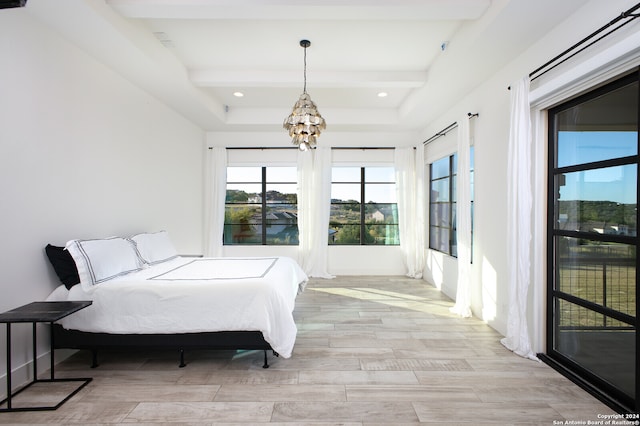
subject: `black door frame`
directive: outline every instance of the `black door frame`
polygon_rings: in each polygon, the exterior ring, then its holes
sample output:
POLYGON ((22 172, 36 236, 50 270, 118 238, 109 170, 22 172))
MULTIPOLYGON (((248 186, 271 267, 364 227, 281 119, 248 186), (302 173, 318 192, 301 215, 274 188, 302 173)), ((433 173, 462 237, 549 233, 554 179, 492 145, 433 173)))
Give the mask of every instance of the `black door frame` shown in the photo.
MULTIPOLYGON (((549 110, 548 130, 547 223, 547 284, 546 317, 546 353, 538 354, 539 358, 618 412, 625 413, 638 413, 640 409, 639 398, 640 392, 638 359, 638 350, 640 346, 640 339, 638 333, 638 312, 639 280, 637 268, 640 263, 639 236, 632 237, 626 236, 602 236, 573 231, 562 231, 554 229, 555 217, 555 176, 577 170, 584 170, 584 166, 556 168, 557 147, 555 126, 553 124, 553 118, 557 113, 632 83, 640 80, 640 66, 612 82, 599 87, 549 110), (587 237, 593 240, 602 240, 634 244, 636 248, 636 307, 635 318, 611 309, 573 297, 555 289, 557 273, 555 266, 555 237, 559 235, 574 237, 587 237), (567 300, 589 309, 632 325, 635 329, 636 360, 635 383, 635 400, 620 390, 554 349, 554 335, 556 303, 558 299, 567 300)), ((593 168, 630 164, 638 164, 638 155, 603 161, 592 164, 593 168)), ((640 185, 636 181, 636 203, 640 198, 640 185)), ((638 116, 637 123, 640 123, 640 94, 638 100, 638 116)), ((636 224, 639 213, 636 208, 636 224)), ((640 137, 638 151, 640 153, 640 137)))

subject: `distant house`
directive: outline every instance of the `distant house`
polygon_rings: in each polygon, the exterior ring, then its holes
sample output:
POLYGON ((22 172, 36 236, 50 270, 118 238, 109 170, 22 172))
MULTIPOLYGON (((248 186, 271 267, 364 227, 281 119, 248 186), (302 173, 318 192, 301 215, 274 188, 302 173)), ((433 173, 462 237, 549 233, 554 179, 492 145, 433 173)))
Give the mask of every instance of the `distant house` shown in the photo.
POLYGON ((385 218, 385 216, 380 210, 376 210, 375 212, 371 214, 370 219, 373 220, 381 222, 384 222, 385 218))
MULTIPOLYGON (((278 239, 293 244, 297 244, 298 240, 297 213, 289 211, 280 211, 278 212, 271 212, 266 215, 266 235, 268 240, 278 239)), ((252 217, 250 226, 252 239, 262 235, 263 224, 260 223, 262 218, 259 213, 252 217)))

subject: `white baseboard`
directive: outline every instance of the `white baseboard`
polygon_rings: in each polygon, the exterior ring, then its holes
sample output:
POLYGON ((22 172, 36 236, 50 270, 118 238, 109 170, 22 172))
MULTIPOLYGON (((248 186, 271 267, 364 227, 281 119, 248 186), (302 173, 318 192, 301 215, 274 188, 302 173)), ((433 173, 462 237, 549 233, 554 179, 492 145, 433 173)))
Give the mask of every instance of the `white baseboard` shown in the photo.
MULTIPOLYGON (((33 362, 32 360, 19 366, 12 368, 11 382, 12 392, 16 391, 33 380, 33 362)), ((45 352, 37 357, 38 376, 42 378, 45 372, 48 376, 50 368, 50 351, 45 352)), ((60 349, 55 351, 54 358, 54 366, 63 361, 78 351, 76 350, 60 349)), ((0 376, 0 400, 7 398, 7 376, 6 373, 0 376)))

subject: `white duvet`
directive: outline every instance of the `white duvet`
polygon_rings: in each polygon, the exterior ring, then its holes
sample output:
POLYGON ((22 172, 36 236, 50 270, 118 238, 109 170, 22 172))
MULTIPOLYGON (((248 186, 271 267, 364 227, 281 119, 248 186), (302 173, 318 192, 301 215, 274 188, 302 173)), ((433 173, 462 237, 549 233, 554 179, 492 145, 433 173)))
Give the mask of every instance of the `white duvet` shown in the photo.
POLYGON ((87 292, 79 284, 68 290, 63 286, 58 287, 46 300, 90 300, 94 303, 89 307, 59 321, 64 328, 90 332, 100 332, 116 334, 164 334, 217 331, 261 331, 265 339, 277 353, 286 358, 291 356, 297 332, 292 314, 298 292, 302 291, 308 278, 295 261, 287 257, 238 258, 189 258, 179 257, 112 280, 95 285, 87 292))

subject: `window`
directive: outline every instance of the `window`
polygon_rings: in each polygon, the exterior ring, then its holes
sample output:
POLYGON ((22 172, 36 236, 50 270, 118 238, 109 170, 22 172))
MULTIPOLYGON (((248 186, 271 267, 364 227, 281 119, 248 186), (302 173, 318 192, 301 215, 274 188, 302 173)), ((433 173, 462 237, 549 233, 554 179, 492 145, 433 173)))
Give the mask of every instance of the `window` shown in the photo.
POLYGON ((333 167, 332 172, 330 224, 329 229, 329 245, 399 245, 397 205, 395 183, 395 167, 333 167))
MULTIPOLYGON (((429 248, 457 257, 456 199, 457 172, 457 154, 454 154, 436 161, 430 165, 430 185, 429 212, 429 248)), ((474 201, 475 197, 474 188, 474 149, 472 145, 469 152, 470 180, 470 205, 471 227, 471 259, 473 262, 473 233, 474 201)))
POLYGON ((456 222, 455 218, 456 210, 456 184, 457 154, 440 159, 430 164, 430 169, 429 228, 429 248, 457 257, 456 228, 456 222))
POLYGON ((224 245, 298 245, 297 208, 297 167, 253 167, 227 167, 227 183, 225 207, 224 245))

